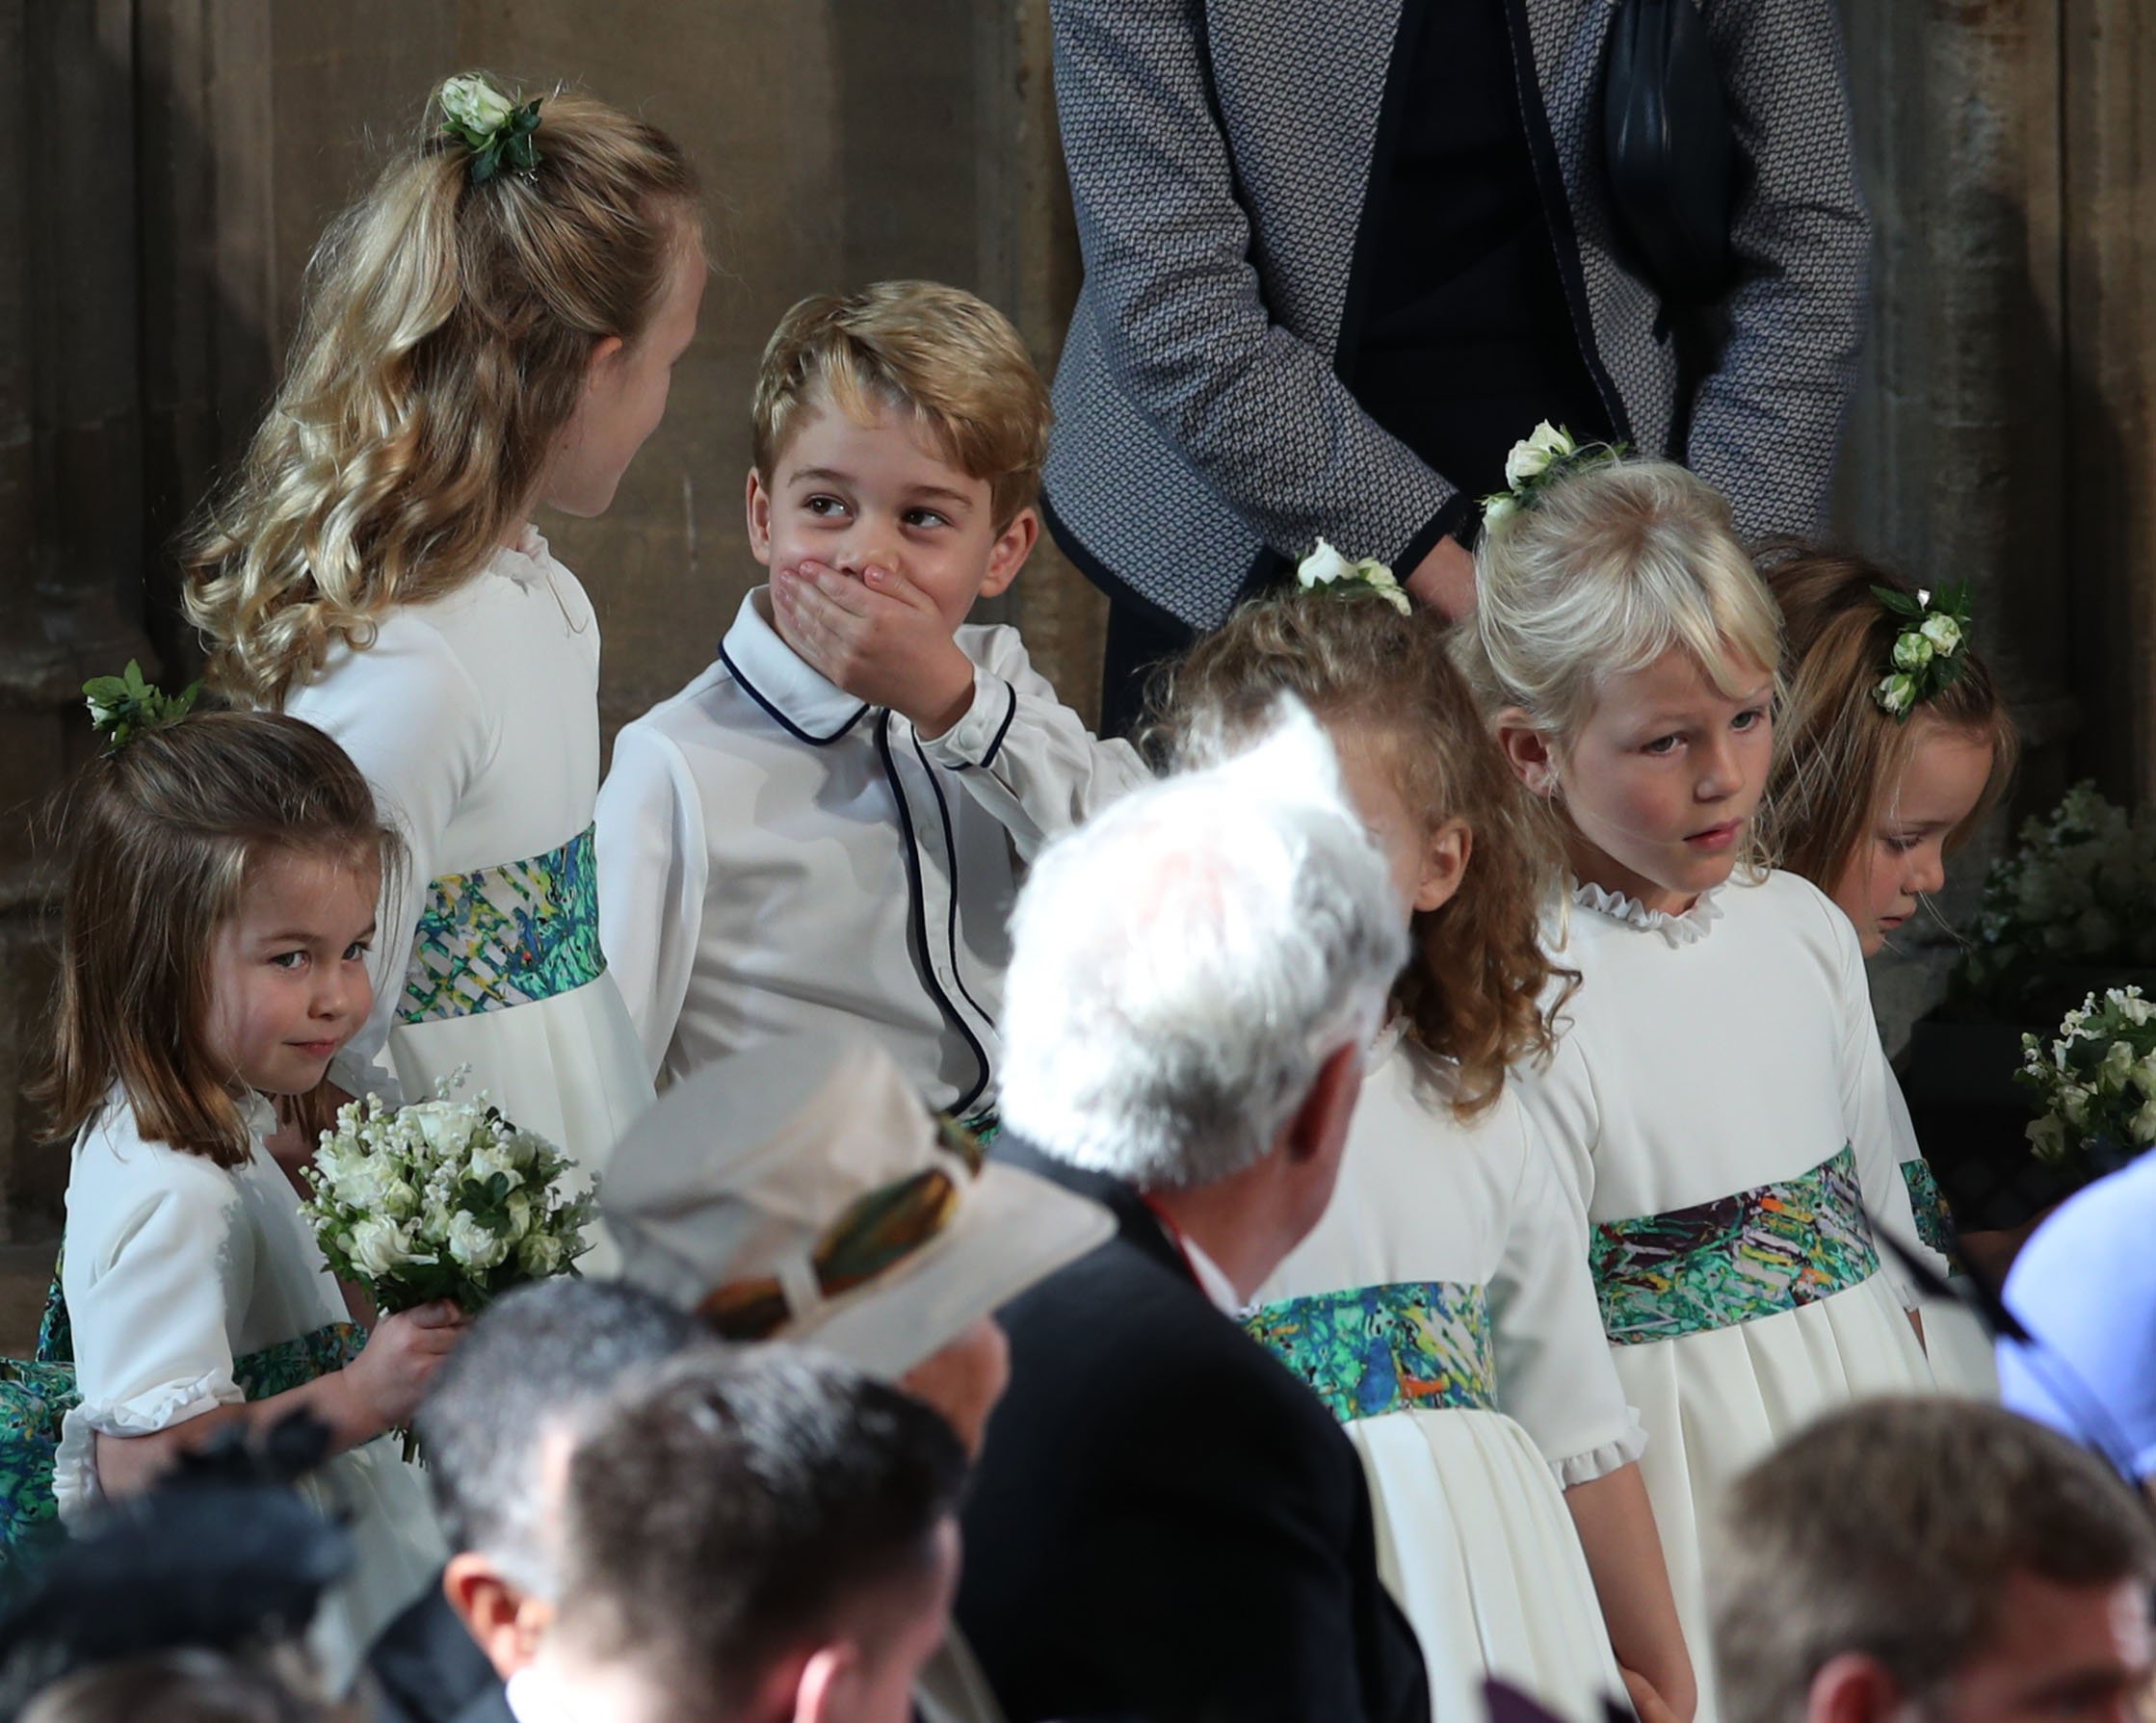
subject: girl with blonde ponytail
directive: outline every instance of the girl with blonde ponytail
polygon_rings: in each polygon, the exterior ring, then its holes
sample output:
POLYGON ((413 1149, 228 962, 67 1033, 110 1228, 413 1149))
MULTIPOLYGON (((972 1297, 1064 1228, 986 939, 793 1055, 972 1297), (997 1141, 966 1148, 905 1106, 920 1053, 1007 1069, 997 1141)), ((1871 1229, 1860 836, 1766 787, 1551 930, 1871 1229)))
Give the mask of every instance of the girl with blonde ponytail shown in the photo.
POLYGON ((237 703, 290 713, 323 727, 353 755, 409 850, 407 884, 384 891, 376 948, 374 1014, 332 1070, 339 1086, 422 1096, 460 1066, 504 1112, 594 1166, 651 1091, 633 1031, 599 951, 590 833, 598 777, 598 637, 590 599, 530 524, 540 505, 585 518, 604 512, 629 461, 663 417, 670 370, 693 337, 705 273, 695 172, 670 137, 594 99, 563 91, 513 100, 484 75, 449 79, 430 103, 430 136, 396 159, 317 246, 289 372, 234 481, 210 504, 186 558, 186 610, 211 643, 210 684, 237 703))

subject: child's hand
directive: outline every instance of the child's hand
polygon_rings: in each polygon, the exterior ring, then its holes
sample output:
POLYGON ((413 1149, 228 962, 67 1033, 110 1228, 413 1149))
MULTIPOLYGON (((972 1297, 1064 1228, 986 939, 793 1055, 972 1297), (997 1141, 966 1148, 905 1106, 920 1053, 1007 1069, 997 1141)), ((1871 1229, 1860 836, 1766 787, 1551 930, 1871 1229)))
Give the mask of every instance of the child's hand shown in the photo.
POLYGON ((927 595, 894 571, 873 563, 857 577, 815 561, 804 561, 794 568, 775 568, 771 584, 775 608, 784 637, 801 656, 835 685, 861 700, 901 713, 926 738, 939 737, 965 716, 973 698, 974 667, 953 639, 953 629, 927 595))
POLYGON ((408 1423, 434 1374, 461 1338, 469 1319, 459 1307, 445 1299, 386 1317, 374 1328, 358 1357, 343 1371, 360 1413, 380 1433, 408 1423))

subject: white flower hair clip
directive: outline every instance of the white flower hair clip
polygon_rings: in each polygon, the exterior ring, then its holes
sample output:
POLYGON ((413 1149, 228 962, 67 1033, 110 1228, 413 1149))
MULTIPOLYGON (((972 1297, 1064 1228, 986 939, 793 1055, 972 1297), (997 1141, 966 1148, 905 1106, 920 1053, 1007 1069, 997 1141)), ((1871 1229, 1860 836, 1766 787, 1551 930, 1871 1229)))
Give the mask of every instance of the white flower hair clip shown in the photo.
POLYGON ((1967 581, 1940 588, 1936 604, 1931 591, 1920 588, 1913 596, 1897 588, 1876 586, 1870 589, 1889 614, 1903 621, 1890 651, 1889 668, 1873 690, 1873 700, 1899 723, 1906 722, 1916 706, 1934 699, 1960 677, 1967 661, 1964 653, 1969 626, 1970 592, 1967 581))
POLYGON ((1539 422, 1528 437, 1515 443, 1507 457, 1505 475, 1508 490, 1482 498, 1485 529, 1494 529, 1533 504, 1540 490, 1551 479, 1574 467, 1617 460, 1627 452, 1624 444, 1591 444, 1583 447, 1567 430, 1545 421, 1539 422))
POLYGON ((1381 596, 1404 615, 1412 613, 1411 600, 1387 564, 1369 557, 1353 562, 1321 536, 1313 550, 1299 564, 1296 577, 1301 587, 1306 590, 1328 589, 1345 594, 1364 589, 1381 596))
POLYGON ((444 118, 443 133, 458 140, 472 152, 469 170, 473 184, 483 184, 507 170, 530 181, 541 157, 532 138, 539 123, 540 97, 519 105, 481 75, 468 74, 447 79, 436 95, 444 118))

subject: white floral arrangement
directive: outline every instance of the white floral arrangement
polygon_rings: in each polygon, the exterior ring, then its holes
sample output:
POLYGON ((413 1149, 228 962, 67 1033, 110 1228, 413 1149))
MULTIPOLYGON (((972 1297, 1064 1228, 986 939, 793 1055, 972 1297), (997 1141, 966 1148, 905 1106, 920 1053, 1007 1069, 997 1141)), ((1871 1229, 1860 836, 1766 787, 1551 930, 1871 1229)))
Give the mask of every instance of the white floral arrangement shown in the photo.
POLYGON ((1345 593, 1359 588, 1377 592, 1404 615, 1411 613, 1411 600, 1388 565, 1371 557, 1352 561, 1321 536, 1313 550, 1299 564, 1296 577, 1301 587, 1306 590, 1326 589, 1345 593))
POLYGON ((2036 1158, 2054 1164, 2088 1157, 2121 1159, 2156 1144, 2156 1006, 2134 985, 2090 996, 2064 1017, 2054 1039, 2023 1034, 2023 1064, 2015 1079, 2037 1095, 2042 1110, 2026 1131, 2036 1158))
POLYGON ((342 1107, 303 1175, 315 1194, 302 1208, 333 1272, 361 1286, 384 1315, 445 1298, 472 1313, 515 1285, 570 1271, 589 1245, 582 1236, 594 1214, 594 1193, 568 1191, 570 1163, 549 1141, 513 1125, 481 1094, 471 1103, 450 1099, 462 1072, 437 1085, 437 1099, 391 1110, 374 1095, 342 1107))
POLYGON ((1986 876, 1962 963, 1963 978, 1979 995, 1989 995, 2047 969, 2096 965, 2129 969, 2156 966, 2156 917, 2148 912, 2156 898, 2156 817, 2145 808, 2130 815, 2085 782, 2073 787, 2048 816, 2024 822, 2017 849, 1994 862, 1986 876))

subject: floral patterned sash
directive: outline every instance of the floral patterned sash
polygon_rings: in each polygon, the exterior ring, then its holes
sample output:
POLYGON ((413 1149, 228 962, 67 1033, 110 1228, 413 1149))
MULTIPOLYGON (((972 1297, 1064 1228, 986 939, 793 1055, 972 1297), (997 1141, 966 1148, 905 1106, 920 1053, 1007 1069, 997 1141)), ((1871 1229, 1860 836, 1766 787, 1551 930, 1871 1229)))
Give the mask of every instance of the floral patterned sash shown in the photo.
POLYGON ((1860 1195, 1854 1147, 1846 1146, 1807 1175, 1680 1210, 1596 1226, 1592 1247, 1594 1276, 1606 1334, 1613 1344, 1644 1344, 1736 1325, 1818 1301, 1860 1284, 1879 1269, 1879 1259, 1860 1195))
MULTIPOLYGON (((56 1271, 33 1360, 0 1359, 0 1571, 57 1533, 57 1504, 52 1484, 64 1417, 79 1404, 70 1328, 56 1271)), ((234 1359, 233 1377, 248 1402, 263 1400, 343 1368, 355 1358, 366 1341, 363 1329, 339 1321, 234 1359)))
POLYGON ((1900 1171, 1909 1193, 1918 1235, 1921 1241, 1946 1259, 1950 1275, 1963 1272, 1959 1253, 1958 1229, 1946 1199, 1928 1162, 1920 1156, 1901 1163, 1900 1171))
POLYGON ((1492 1409, 1495 1403, 1495 1378, 1487 1300, 1482 1286, 1426 1281, 1367 1287, 1269 1303, 1245 1318, 1245 1328, 1309 1386, 1343 1423, 1403 1410, 1492 1409))
POLYGON ((411 1026, 534 1003, 586 984, 603 973, 605 965, 599 943, 593 829, 590 827, 559 848, 541 856, 433 879, 416 929, 397 1021, 411 1026))

